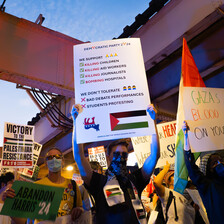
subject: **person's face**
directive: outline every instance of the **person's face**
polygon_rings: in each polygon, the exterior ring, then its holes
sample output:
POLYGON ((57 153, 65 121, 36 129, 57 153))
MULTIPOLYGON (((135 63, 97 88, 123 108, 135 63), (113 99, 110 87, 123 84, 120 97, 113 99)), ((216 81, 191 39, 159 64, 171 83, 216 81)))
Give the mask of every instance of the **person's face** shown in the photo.
POLYGON ((46 163, 48 160, 52 160, 55 156, 56 159, 62 159, 62 164, 63 162, 63 157, 61 153, 61 152, 56 149, 53 149, 49 151, 46 156, 46 163))
POLYGON ((116 152, 120 152, 120 153, 124 152, 128 153, 128 150, 126 146, 122 145, 116 145, 118 146, 114 146, 111 151, 109 157, 109 161, 111 162, 113 158, 113 153, 116 152))
POLYGON ((218 165, 218 162, 223 163, 223 160, 220 155, 212 155, 210 159, 210 161, 209 168, 212 173, 214 172, 214 168, 218 165))

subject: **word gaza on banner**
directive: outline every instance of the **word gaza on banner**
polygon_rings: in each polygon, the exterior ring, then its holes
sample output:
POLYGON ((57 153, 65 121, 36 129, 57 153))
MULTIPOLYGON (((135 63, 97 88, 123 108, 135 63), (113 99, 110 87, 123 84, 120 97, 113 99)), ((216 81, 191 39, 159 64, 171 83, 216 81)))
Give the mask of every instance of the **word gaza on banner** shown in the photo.
POLYGON ((139 38, 130 38, 126 39, 122 39, 83 44, 74 46, 74 65, 75 87, 75 94, 76 102, 81 104, 83 108, 83 112, 78 117, 76 121, 77 131, 77 143, 95 142, 100 141, 149 135, 155 133, 154 124, 149 115, 147 114, 146 109, 150 103, 150 99, 145 70, 140 40, 139 38))
POLYGON ((17 217, 34 219, 51 220, 55 221, 59 207, 64 189, 63 188, 47 186, 28 182, 19 181, 15 181, 12 186, 15 191, 16 196, 12 199, 13 198, 6 198, 6 199, 0 214, 10 216, 17 217))
POLYGON ((5 122, 4 131, 3 147, 2 154, 2 165, 3 167, 24 168, 32 167, 33 165, 32 160, 33 162, 33 150, 34 130, 34 126, 25 125, 21 125, 10 123, 5 122))
POLYGON ((222 150, 224 147, 224 140, 223 142, 224 134, 224 89, 215 88, 197 87, 184 87, 183 97, 184 103, 184 111, 185 119, 190 127, 189 134, 189 139, 192 151, 197 152, 218 150, 222 150))
POLYGON ((105 171, 108 167, 107 164, 106 155, 105 151, 104 146, 99 146, 97 147, 88 148, 89 160, 90 161, 95 161, 99 162, 99 163, 105 171))

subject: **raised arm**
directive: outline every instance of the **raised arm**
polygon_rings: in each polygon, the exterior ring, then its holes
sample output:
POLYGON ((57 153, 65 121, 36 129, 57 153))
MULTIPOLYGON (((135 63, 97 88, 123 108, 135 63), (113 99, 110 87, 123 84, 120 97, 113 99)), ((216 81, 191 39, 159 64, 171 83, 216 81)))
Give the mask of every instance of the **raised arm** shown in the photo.
POLYGON ((71 113, 73 120, 73 152, 74 158, 78 166, 80 173, 81 176, 86 185, 89 186, 92 176, 92 169, 89 163, 86 158, 85 159, 83 145, 79 144, 79 145, 77 144, 76 133, 76 120, 78 116, 82 109, 81 105, 77 104, 73 106, 71 113))
POLYGON ((160 197, 163 197, 165 193, 165 187, 162 185, 165 174, 166 175, 170 168, 170 165, 167 161, 166 164, 163 169, 154 179, 154 185, 156 189, 157 193, 160 197))
POLYGON ((183 123, 182 129, 184 134, 184 153, 185 163, 190 177, 193 183, 198 189, 203 190, 207 183, 207 179, 204 175, 200 170, 199 168, 195 163, 195 159, 193 153, 191 153, 191 150, 189 141, 188 132, 189 128, 185 120, 183 123))
POLYGON ((148 106, 147 111, 152 119, 154 120, 155 130, 156 130, 156 134, 152 134, 151 152, 150 156, 146 159, 141 169, 142 174, 145 180, 149 180, 153 172, 157 162, 160 156, 160 149, 158 135, 155 121, 156 117, 156 110, 152 104, 148 106))

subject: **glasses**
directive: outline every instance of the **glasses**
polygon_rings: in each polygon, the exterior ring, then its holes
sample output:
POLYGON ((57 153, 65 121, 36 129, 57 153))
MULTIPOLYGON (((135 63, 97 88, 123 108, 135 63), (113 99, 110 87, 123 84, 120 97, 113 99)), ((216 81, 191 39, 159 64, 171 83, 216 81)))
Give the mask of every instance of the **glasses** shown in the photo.
POLYGON ((46 157, 46 160, 52 160, 54 158, 58 159, 62 159, 62 155, 58 154, 54 155, 50 155, 46 157))

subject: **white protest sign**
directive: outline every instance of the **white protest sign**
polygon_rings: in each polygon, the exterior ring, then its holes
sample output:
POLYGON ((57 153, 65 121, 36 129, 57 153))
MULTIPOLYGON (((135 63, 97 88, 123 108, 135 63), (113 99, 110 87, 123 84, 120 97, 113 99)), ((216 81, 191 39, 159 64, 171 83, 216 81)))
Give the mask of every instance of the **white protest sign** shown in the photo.
POLYGON ((3 149, 2 152, 2 166, 5 167, 21 168, 24 167, 32 167, 33 153, 33 148, 34 130, 34 126, 25 125, 21 125, 10 123, 5 122, 4 131, 3 149))
POLYGON ((77 183, 78 186, 82 185, 84 183, 80 174, 76 173, 74 173, 72 179, 73 180, 77 183))
POLYGON ((160 147, 160 157, 157 163, 156 167, 163 167, 166 163, 167 160, 171 166, 171 167, 174 166, 175 160, 175 144, 176 126, 176 121, 171 121, 173 122, 169 122, 158 124, 157 125, 157 129, 159 137, 160 147))
POLYGON ((74 46, 74 63, 75 85, 75 95, 76 103, 80 103, 84 110, 78 117, 76 122, 77 130, 77 144, 82 143, 100 141, 114 139, 149 135, 155 132, 154 127, 154 123, 150 117, 146 112, 146 107, 150 104, 150 100, 141 47, 140 38, 129 38, 127 39, 121 39, 92 43, 82 44, 74 46))
POLYGON ((21 174, 30 178, 32 178, 33 174, 35 170, 35 166, 36 167, 40 152, 41 152, 42 145, 38 143, 34 142, 33 145, 33 167, 31 168, 21 168, 20 170, 21 174))
POLYGON ((224 140, 223 142, 224 134, 224 89, 213 88, 199 87, 184 87, 183 95, 184 103, 184 110, 185 118, 190 128, 189 135, 189 139, 192 151, 197 152, 207 151, 220 150, 224 148, 224 140))
POLYGON ((90 161, 95 161, 99 162, 99 163, 104 170, 106 170, 108 168, 107 163, 105 151, 104 146, 97 146, 99 147, 88 148, 89 160, 90 161))
MULTIPOLYGON (((163 167, 166 163, 167 160, 171 165, 172 166, 174 166, 175 160, 175 143, 176 125, 176 121, 172 121, 174 122, 168 122, 160 124, 157 124, 157 128, 159 137, 160 145, 160 157, 157 163, 156 168, 159 167, 163 167)), ((145 136, 143 137, 135 137, 131 138, 134 150, 137 160, 138 166, 141 167, 148 156, 150 155, 151 151, 151 136, 145 136)))
POLYGON ((134 150, 136 157, 139 169, 140 168, 142 167, 144 162, 150 154, 151 152, 151 136, 142 136, 140 137, 132 137, 131 139, 134 150))

